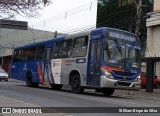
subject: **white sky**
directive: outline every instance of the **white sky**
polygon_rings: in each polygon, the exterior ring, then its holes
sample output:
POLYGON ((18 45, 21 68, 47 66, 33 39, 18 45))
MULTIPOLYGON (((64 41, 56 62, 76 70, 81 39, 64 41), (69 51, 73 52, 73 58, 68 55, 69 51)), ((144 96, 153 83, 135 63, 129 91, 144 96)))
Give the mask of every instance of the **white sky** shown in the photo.
POLYGON ((92 26, 96 24, 97 6, 97 0, 52 0, 53 3, 47 7, 43 8, 43 10, 41 11, 39 11, 41 15, 40 17, 36 18, 30 18, 30 19, 18 16, 16 19, 19 20, 24 21, 28 21, 30 27, 36 28, 37 29, 44 30, 53 31, 53 32, 57 30, 59 32, 70 32, 70 30, 93 25, 92 26), (47 20, 51 18, 53 19, 49 20, 47 20), (80 9, 75 9, 75 8, 79 8, 80 9), (69 12, 66 11, 70 11, 71 12, 69 12), (92 1, 92 6, 91 4, 92 1), (74 15, 69 15, 72 14, 74 15), (59 17, 54 17, 57 16, 59 17), (65 17, 66 15, 66 19, 65 17), (45 25, 44 23, 45 21, 45 25), (72 10, 73 9, 75 10, 72 10), (61 16, 58 16, 59 15, 61 16))

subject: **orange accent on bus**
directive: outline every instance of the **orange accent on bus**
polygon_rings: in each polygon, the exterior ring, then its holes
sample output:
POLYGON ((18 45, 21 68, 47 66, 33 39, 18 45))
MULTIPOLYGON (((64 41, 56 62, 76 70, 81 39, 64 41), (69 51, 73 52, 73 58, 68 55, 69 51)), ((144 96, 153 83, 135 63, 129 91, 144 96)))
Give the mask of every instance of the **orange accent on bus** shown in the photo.
POLYGON ((41 83, 43 83, 43 78, 41 68, 40 69, 40 64, 38 64, 38 74, 40 82, 41 83))
POLYGON ((101 69, 104 69, 110 72, 114 71, 112 70, 119 71, 123 71, 123 69, 119 68, 110 67, 106 66, 101 66, 101 69))

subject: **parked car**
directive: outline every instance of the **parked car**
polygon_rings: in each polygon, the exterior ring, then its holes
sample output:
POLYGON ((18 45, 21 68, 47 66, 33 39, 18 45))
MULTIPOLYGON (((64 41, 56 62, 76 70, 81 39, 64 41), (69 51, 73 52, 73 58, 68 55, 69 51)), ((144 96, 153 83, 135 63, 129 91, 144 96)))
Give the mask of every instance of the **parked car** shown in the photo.
MULTIPOLYGON (((154 74, 153 79, 153 85, 155 88, 159 88, 160 86, 160 80, 157 78, 159 77, 154 74)), ((144 88, 146 87, 146 74, 147 73, 143 72, 141 74, 141 87, 144 88)))
POLYGON ((3 80, 8 81, 8 74, 2 69, 0 69, 0 81, 3 80))

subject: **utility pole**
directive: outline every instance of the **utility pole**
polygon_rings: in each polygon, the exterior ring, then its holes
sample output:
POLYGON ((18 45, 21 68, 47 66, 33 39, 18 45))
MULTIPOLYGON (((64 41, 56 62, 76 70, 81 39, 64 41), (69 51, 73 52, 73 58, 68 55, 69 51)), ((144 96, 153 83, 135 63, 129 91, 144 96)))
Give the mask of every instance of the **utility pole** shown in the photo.
MULTIPOLYGON (((147 68, 146 73, 147 71, 147 76, 146 79, 147 77, 146 82, 146 92, 153 92, 153 79, 154 65, 154 61, 149 59, 147 61, 147 68)), ((136 5, 137 14, 136 15, 136 24, 135 33, 136 35, 140 35, 140 27, 141 19, 142 11, 142 7, 147 7, 144 5, 142 5, 142 0, 133 0, 133 1, 136 5)))
POLYGON ((145 5, 142 5, 142 0, 133 0, 133 1, 136 5, 136 22, 135 33, 136 35, 140 35, 140 27, 141 19, 142 11, 142 7, 145 5))
POLYGON ((57 31, 55 31, 54 38, 57 38, 57 31))
MULTIPOLYGON (((134 4, 135 2, 136 8, 136 17, 135 15, 136 22, 135 33, 136 35, 140 35, 140 25, 141 21, 142 9, 143 5, 142 4, 142 0, 133 0, 134 4)), ((128 91, 128 95, 133 95, 133 92, 129 90, 128 91)))

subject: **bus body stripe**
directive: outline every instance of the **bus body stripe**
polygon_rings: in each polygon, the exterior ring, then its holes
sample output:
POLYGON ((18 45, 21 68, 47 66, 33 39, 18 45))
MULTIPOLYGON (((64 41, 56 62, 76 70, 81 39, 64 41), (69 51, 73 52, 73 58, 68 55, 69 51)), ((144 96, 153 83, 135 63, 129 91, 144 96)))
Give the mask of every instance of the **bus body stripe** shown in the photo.
POLYGON ((40 64, 38 64, 38 74, 40 82, 41 83, 43 83, 43 78, 41 68, 40 69, 40 64))
POLYGON ((115 68, 107 66, 101 66, 101 69, 104 69, 110 72, 112 72, 114 70, 119 71, 123 71, 123 69, 119 68, 115 68))

